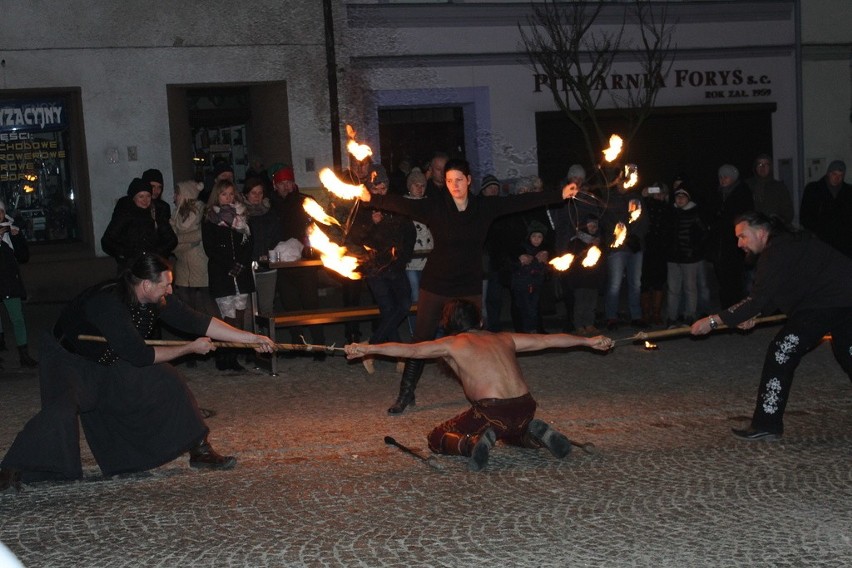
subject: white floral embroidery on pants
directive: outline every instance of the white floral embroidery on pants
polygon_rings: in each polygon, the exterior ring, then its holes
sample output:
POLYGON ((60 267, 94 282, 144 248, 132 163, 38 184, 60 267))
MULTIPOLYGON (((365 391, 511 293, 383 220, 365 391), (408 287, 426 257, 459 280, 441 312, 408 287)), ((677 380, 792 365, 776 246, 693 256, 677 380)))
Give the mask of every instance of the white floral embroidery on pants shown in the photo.
POLYGON ((800 341, 797 335, 789 334, 778 343, 778 351, 775 352, 775 359, 778 364, 785 364, 789 359, 789 354, 795 350, 800 341))
POLYGON ((781 383, 778 378, 772 378, 767 384, 766 391, 763 397, 763 411, 768 414, 775 414, 778 410, 778 404, 780 400, 780 396, 779 395, 782 389, 781 383))

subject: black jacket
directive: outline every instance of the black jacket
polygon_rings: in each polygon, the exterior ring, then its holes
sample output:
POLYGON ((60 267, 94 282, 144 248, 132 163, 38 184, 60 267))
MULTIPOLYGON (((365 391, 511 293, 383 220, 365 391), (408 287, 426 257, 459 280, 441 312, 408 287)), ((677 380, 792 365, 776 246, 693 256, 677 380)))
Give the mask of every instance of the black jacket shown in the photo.
POLYGON ((215 298, 225 297, 237 294, 237 286, 241 294, 251 293, 255 291, 251 270, 253 241, 251 237, 244 240, 242 233, 231 228, 218 225, 206 219, 202 222, 202 239, 205 252, 208 258, 208 274, 210 293, 215 298))
POLYGON ((122 197, 116 204, 109 224, 101 240, 102 249, 122 265, 143 252, 155 253, 167 258, 177 245, 177 237, 170 224, 168 216, 162 217, 163 210, 153 205, 146 209, 138 208, 130 197, 122 197), (152 210, 156 212, 153 216, 152 210))
POLYGON ((847 256, 852 257, 852 184, 842 183, 836 198, 832 196, 825 177, 817 181, 807 184, 804 191, 800 211, 800 221, 802 226, 816 234, 822 240, 838 249, 847 256))

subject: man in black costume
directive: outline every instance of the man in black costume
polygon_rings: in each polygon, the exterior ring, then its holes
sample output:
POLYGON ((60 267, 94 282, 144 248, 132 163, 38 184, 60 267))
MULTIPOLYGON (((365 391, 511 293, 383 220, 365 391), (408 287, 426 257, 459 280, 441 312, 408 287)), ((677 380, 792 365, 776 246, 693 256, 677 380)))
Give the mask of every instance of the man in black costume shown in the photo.
POLYGON ((142 471, 160 466, 188 451, 193 468, 228 469, 235 467, 236 457, 219 455, 207 441, 209 430, 204 422, 195 399, 182 376, 168 361, 187 354, 204 354, 216 348, 211 340, 253 343, 257 352, 272 352, 275 344, 267 337, 236 329, 216 318, 193 311, 172 295, 172 269, 164 258, 146 253, 141 255, 123 271, 120 278, 86 290, 65 308, 54 329, 54 337, 47 336, 42 340, 40 379, 42 409, 21 430, 0 465, 0 492, 11 486, 20 490, 20 483, 47 480, 71 480, 83 478, 79 441, 78 414, 91 451, 105 476, 142 471), (195 340, 179 346, 150 346, 145 343, 158 319, 180 330, 200 336, 195 340), (106 343, 79 340, 79 334, 104 336, 106 343))

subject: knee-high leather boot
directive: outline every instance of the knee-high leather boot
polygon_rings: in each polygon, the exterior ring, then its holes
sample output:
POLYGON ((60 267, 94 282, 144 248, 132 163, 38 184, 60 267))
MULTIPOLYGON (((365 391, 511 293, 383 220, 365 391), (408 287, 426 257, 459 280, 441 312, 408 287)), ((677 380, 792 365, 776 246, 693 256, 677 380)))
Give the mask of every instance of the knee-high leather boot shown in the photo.
POLYGON ((422 373, 425 365, 425 360, 419 359, 408 359, 405 364, 401 380, 399 394, 396 402, 386 411, 390 414, 399 414, 403 412, 407 406, 415 404, 415 396, 414 391, 422 373))

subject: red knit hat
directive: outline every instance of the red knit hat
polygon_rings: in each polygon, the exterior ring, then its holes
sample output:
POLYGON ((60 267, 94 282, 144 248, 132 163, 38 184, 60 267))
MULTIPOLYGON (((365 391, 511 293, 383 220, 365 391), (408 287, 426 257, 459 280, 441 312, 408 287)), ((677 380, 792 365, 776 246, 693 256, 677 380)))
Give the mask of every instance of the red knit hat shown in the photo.
POLYGON ((277 170, 273 176, 273 183, 278 183, 284 181, 295 181, 294 172, 291 167, 284 167, 277 170))

